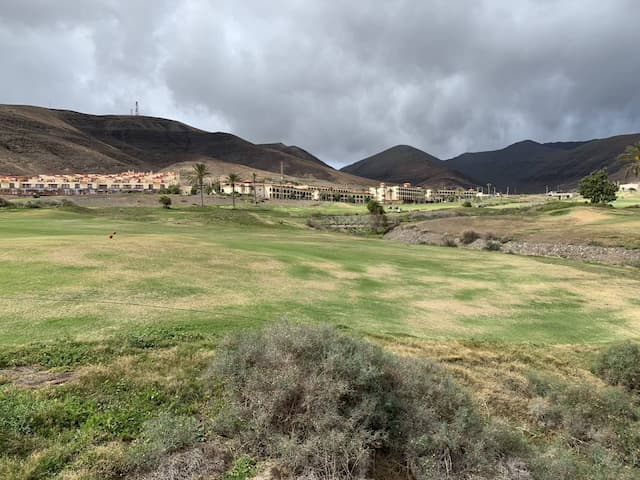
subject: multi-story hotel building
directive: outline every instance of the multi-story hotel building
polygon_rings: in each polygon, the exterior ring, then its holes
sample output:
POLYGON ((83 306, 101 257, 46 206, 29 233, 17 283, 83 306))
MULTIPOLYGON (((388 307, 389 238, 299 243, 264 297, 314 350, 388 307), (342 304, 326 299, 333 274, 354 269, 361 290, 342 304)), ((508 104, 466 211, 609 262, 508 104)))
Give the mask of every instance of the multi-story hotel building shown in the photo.
POLYGON ((356 190, 341 186, 327 186, 301 185, 286 183, 270 183, 260 182, 242 181, 234 184, 233 188, 230 183, 221 183, 220 190, 226 194, 231 194, 233 190, 237 195, 254 195, 254 187, 256 197, 262 199, 274 199, 324 201, 337 201, 355 203, 366 203, 372 198, 369 192, 361 190, 356 190))

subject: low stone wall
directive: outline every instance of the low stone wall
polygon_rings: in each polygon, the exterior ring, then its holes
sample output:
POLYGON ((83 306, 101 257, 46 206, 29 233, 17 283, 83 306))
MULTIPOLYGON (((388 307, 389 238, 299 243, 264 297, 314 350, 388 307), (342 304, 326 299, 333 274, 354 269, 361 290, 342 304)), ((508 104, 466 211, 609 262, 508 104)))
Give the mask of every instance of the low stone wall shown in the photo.
POLYGON ((410 225, 397 227, 386 234, 385 239, 400 241, 405 243, 444 246, 454 246, 471 249, 484 249, 488 247, 493 250, 521 255, 553 257, 564 258, 611 265, 619 265, 640 266, 640 250, 632 250, 619 247, 607 247, 584 245, 536 243, 517 241, 500 242, 496 240, 489 240, 479 239, 467 245, 460 242, 459 238, 438 233, 418 230, 410 225))
POLYGON ((574 259, 605 264, 623 265, 640 266, 640 250, 631 250, 620 247, 605 247, 584 245, 533 243, 514 241, 510 241, 503 244, 502 251, 523 255, 544 256, 556 257, 574 259))
POLYGON ((306 223, 313 228, 362 234, 363 233, 383 233, 390 228, 394 228, 397 224, 397 220, 388 216, 386 218, 386 223, 382 218, 366 214, 367 215, 333 215, 313 216, 306 223))

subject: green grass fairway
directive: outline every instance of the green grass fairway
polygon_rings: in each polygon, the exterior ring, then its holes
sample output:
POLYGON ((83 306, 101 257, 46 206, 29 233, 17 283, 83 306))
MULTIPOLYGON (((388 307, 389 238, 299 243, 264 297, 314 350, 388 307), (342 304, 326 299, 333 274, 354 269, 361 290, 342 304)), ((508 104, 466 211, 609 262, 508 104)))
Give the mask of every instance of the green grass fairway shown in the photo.
POLYGON ((140 207, 108 210, 52 209, 16 209, 0 211, 0 345, 15 345, 68 338, 76 340, 99 340, 148 328, 173 328, 207 335, 283 319, 332 322, 369 335, 410 336, 425 339, 488 339, 555 344, 611 341, 640 335, 640 314, 637 297, 640 281, 637 270, 440 247, 411 246, 379 239, 313 231, 305 227, 299 211, 282 208, 245 208, 234 211, 226 207, 170 209, 140 207))

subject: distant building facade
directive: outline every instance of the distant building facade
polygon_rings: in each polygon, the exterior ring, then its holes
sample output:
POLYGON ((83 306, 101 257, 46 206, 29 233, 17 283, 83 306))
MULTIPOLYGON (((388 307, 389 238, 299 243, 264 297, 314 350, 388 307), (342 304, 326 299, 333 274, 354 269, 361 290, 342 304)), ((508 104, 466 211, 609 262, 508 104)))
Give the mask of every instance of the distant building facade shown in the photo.
POLYGON ((370 192, 373 198, 379 202, 387 204, 404 203, 424 203, 439 202, 457 199, 466 199, 479 198, 483 196, 482 191, 471 189, 467 190, 459 189, 427 189, 407 183, 400 185, 389 185, 382 183, 377 187, 371 187, 370 192))
POLYGON ((179 185, 180 177, 178 173, 172 172, 140 172, 129 171, 118 174, 79 174, 57 175, 9 176, 0 176, 0 192, 14 195, 28 194, 73 195, 106 193, 129 192, 154 193, 173 185, 179 185))
POLYGON ((225 194, 229 195, 233 192, 238 195, 246 195, 253 196, 255 191, 255 197, 261 199, 325 201, 337 201, 353 203, 367 203, 372 197, 368 191, 353 189, 341 186, 317 185, 305 185, 286 183, 240 181, 235 183, 233 186, 227 182, 220 182, 220 191, 225 194))

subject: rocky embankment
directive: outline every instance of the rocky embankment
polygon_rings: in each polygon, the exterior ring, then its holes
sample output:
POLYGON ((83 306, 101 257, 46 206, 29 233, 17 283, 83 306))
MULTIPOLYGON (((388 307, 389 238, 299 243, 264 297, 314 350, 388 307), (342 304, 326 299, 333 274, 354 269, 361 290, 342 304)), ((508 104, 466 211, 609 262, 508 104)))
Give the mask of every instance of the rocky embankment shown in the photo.
POLYGON ((588 245, 581 245, 550 243, 537 243, 511 240, 502 242, 498 239, 487 239, 479 238, 468 244, 463 243, 461 239, 449 235, 419 230, 410 225, 401 225, 384 235, 385 239, 400 241, 406 243, 447 246, 474 249, 486 249, 522 255, 554 257, 571 259, 602 264, 640 266, 640 250, 633 250, 620 247, 608 247, 588 245))
POLYGON ((307 221, 307 225, 314 228, 326 230, 339 231, 356 234, 383 233, 397 225, 397 219, 386 215, 326 215, 322 216, 313 216, 307 221))

